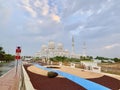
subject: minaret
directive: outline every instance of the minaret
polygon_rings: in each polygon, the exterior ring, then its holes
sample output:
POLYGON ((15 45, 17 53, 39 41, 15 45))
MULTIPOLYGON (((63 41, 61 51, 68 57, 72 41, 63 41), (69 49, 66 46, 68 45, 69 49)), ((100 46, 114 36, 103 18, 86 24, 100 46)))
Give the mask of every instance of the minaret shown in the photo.
POLYGON ((72 35, 72 53, 74 53, 74 37, 72 35))
POLYGON ((86 57, 86 43, 84 41, 83 46, 83 56, 86 57))

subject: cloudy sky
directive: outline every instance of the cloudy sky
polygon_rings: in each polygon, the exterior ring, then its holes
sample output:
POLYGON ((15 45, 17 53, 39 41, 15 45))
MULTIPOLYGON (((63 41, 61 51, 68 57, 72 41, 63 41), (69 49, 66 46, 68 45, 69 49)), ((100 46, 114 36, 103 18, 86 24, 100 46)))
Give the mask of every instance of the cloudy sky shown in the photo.
POLYGON ((34 55, 35 52, 39 51, 42 44, 46 44, 46 46, 50 40, 54 41, 57 43, 59 42, 64 44, 64 48, 69 50, 70 52, 71 50, 71 43, 72 35, 74 36, 75 42, 75 51, 76 53, 80 53, 82 56, 83 50, 83 44, 85 41, 86 45, 86 54, 88 55, 95 56, 116 57, 120 57, 120 0, 0 0, 0 46, 3 46, 6 52, 9 53, 14 54, 15 50, 18 45, 22 47, 22 54, 25 55, 34 55))

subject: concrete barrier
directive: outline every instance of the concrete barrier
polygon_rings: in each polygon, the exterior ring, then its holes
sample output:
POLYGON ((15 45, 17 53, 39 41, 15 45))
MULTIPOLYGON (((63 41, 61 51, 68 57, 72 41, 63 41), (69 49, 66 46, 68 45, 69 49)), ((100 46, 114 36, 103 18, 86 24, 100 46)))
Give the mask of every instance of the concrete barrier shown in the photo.
POLYGON ((22 65, 23 73, 23 79, 24 77, 23 84, 23 90, 35 90, 33 86, 27 73, 23 66, 22 65))

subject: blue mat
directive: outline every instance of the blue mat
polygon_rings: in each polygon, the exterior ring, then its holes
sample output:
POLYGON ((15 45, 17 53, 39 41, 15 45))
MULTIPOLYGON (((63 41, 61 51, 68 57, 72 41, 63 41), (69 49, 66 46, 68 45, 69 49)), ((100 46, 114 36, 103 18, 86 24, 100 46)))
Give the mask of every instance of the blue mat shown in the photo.
POLYGON ((110 90, 110 89, 97 83, 87 80, 83 78, 81 78, 77 76, 64 72, 58 70, 54 70, 50 68, 47 68, 38 64, 35 64, 33 65, 44 70, 50 71, 54 71, 58 73, 60 75, 78 84, 81 86, 82 86, 88 90, 110 90))

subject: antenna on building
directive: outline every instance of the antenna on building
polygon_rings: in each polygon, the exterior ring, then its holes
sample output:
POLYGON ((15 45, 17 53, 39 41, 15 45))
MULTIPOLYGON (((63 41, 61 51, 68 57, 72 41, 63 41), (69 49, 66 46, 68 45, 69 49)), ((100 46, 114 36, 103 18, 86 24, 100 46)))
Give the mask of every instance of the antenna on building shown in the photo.
POLYGON ((83 46, 83 56, 86 57, 86 43, 84 41, 83 46))

